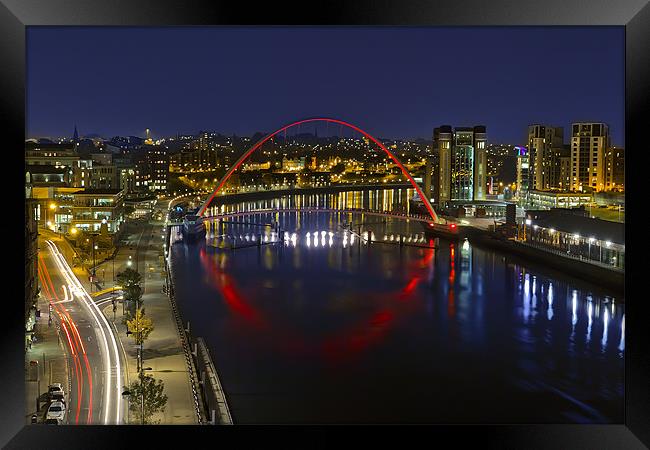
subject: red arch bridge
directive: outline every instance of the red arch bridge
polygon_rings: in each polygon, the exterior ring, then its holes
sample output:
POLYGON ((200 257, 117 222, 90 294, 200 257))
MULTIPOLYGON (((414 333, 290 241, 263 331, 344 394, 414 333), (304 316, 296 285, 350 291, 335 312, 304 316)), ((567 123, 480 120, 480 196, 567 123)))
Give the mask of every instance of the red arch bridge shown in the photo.
POLYGON ((302 125, 302 124, 323 122, 323 123, 340 125, 359 133, 372 142, 380 149, 387 154, 411 184, 424 204, 429 215, 428 221, 432 221, 437 224, 441 222, 428 199, 406 168, 399 160, 385 145, 365 131, 356 126, 341 120, 329 118, 310 118, 293 122, 280 128, 261 139, 246 151, 225 174, 221 179, 212 193, 206 200, 198 211, 198 216, 203 216, 213 199, 221 190, 235 171, 254 153, 263 146, 263 144, 270 140, 274 137, 290 128, 302 125))

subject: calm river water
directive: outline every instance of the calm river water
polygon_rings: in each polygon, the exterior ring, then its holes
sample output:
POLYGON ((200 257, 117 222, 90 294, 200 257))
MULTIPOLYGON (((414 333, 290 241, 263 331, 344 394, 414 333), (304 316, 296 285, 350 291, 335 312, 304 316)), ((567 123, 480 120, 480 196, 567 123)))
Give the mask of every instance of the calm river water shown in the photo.
MULTIPOLYGON (((189 244, 178 240, 172 245, 171 262, 178 304, 184 319, 191 322, 192 335, 203 336, 212 352, 235 423, 623 423, 625 310, 622 300, 596 287, 494 251, 423 236, 421 224, 358 214, 292 213, 240 216, 230 223, 211 228, 204 241, 189 244), (266 227, 255 225, 278 221, 285 238, 266 227), (370 232, 375 242, 368 244, 364 239, 370 232), (396 245, 403 234, 406 246, 396 245), (352 221, 354 234, 346 230, 352 221), (256 246, 261 234, 264 245, 256 246)), ((379 191, 293 197, 225 206, 227 211, 312 206, 406 208, 410 190, 379 191)))

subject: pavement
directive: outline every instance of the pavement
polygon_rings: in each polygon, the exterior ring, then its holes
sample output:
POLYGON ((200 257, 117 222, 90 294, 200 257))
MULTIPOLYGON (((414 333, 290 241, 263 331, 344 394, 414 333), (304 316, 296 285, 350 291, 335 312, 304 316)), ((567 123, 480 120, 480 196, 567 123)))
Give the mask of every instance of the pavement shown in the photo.
MULTIPOLYGON (((163 291, 166 277, 164 265, 164 240, 165 234, 163 222, 153 222, 138 226, 134 235, 140 230, 138 250, 137 260, 140 273, 143 273, 143 304, 146 315, 153 320, 154 329, 144 343, 143 360, 143 367, 153 369, 146 372, 163 381, 168 400, 164 413, 157 418, 164 424, 197 424, 194 402, 189 374, 182 345, 169 298, 163 291)), ((167 203, 163 202, 156 207, 166 212, 167 203)), ((133 348, 134 363, 136 353, 133 348)), ((138 376, 134 371, 133 376, 138 376)))
POLYGON ((25 361, 26 387, 25 385, 26 423, 31 423, 32 414, 37 414, 37 423, 43 423, 48 404, 46 396, 49 385, 53 383, 62 383, 65 392, 70 392, 71 381, 68 375, 68 361, 64 345, 57 330, 57 321, 53 318, 52 324, 47 325, 50 314, 48 308, 49 303, 43 296, 39 296, 38 307, 41 311, 40 318, 37 318, 34 329, 37 340, 26 352, 25 361), (36 366, 30 365, 30 361, 38 361, 36 366))

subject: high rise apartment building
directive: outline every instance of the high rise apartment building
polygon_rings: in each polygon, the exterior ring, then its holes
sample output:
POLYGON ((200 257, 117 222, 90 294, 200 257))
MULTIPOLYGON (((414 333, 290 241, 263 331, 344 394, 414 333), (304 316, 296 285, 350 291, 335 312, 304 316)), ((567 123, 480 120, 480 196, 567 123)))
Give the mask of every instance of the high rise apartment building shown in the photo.
POLYGON ((136 158, 135 166, 134 170, 135 174, 135 190, 162 191, 166 191, 169 175, 169 156, 166 148, 159 146, 147 146, 145 153, 136 158))
POLYGON ((528 126, 528 137, 527 142, 529 154, 529 190, 545 190, 557 188, 559 180, 559 158, 562 151, 563 143, 563 129, 560 127, 553 127, 544 125, 535 124, 528 126))
POLYGON ((625 152, 623 148, 619 147, 611 147, 606 150, 604 168, 604 176, 605 190, 610 190, 623 191, 625 182, 624 176, 625 172, 624 170, 625 152))
POLYGON ((571 147, 571 190, 585 192, 598 192, 606 189, 605 178, 605 163, 606 149, 610 148, 610 138, 608 125, 603 123, 580 122, 572 124, 571 147))

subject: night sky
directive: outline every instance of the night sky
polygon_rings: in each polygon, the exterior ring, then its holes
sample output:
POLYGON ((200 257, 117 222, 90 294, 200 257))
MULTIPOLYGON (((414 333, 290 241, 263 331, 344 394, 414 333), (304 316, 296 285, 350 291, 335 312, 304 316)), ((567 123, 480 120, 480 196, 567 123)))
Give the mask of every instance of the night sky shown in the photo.
POLYGON ((380 138, 431 138, 433 127, 445 124, 456 126, 486 125, 489 142, 523 144, 530 122, 564 126, 567 143, 571 121, 595 121, 609 123, 613 145, 624 145, 624 27, 485 28, 304 28, 154 28, 28 27, 27 38, 27 137, 71 137, 75 123, 81 136, 95 133, 107 138, 117 135, 144 136, 144 128, 150 128, 154 138, 207 130, 247 136, 257 131, 271 131, 297 119, 320 116, 347 120, 380 138))

